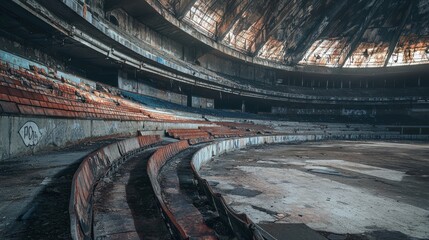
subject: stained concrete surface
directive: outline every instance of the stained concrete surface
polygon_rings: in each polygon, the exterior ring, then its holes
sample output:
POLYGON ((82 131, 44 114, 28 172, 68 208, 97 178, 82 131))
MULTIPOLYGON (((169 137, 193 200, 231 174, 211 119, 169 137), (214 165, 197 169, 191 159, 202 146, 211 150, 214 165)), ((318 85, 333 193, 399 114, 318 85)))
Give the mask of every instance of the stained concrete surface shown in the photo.
MULTIPOLYGON (((181 165, 181 161, 186 161, 189 163, 191 156, 199 149, 194 145, 176 155, 167 161, 160 171, 158 178, 160 182, 162 193, 162 197, 164 202, 174 216, 177 222, 185 232, 191 239, 214 239, 216 235, 215 231, 206 221, 205 217, 194 204, 192 190, 185 186, 190 183, 185 179, 188 172, 181 165)), ((190 164, 188 164, 189 169, 190 171, 190 164)))
POLYGON ((214 186, 215 190, 225 195, 228 202, 235 210, 246 213, 254 222, 303 223, 318 231, 323 232, 328 239, 338 237, 345 239, 429 239, 429 143, 395 142, 371 142, 333 141, 331 142, 316 142, 293 145, 281 145, 263 146, 252 149, 237 151, 218 157, 204 168, 201 174, 214 186))
POLYGON ((93 142, 89 141, 60 150, 41 153, 35 155, 16 158, 0 164, 0 239, 71 239, 68 207, 71 188, 71 180, 81 161, 87 154, 103 146, 118 140, 118 138, 113 139, 99 140, 93 142))
POLYGON ((146 170, 149 157, 155 152, 156 148, 150 148, 134 156, 122 165, 117 173, 112 178, 106 178, 98 184, 95 190, 94 205, 94 239, 161 239, 163 240, 172 239, 159 210, 156 203, 156 199, 146 170))

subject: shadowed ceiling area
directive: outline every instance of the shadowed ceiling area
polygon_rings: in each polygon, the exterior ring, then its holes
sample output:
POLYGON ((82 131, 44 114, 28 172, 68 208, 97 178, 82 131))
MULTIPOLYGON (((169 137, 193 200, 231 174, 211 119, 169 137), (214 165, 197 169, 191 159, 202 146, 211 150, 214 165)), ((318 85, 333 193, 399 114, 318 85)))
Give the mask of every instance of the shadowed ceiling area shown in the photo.
POLYGON ((183 25, 189 26, 212 40, 253 57, 275 62, 290 66, 303 65, 310 65, 337 68, 358 68, 385 67, 424 64, 429 64, 429 0, 399 0, 395 1, 387 0, 345 0, 341 1, 325 0, 247 0, 240 1, 228 0, 157 0, 136 1, 131 4, 129 0, 108 0, 106 5, 132 11, 130 6, 135 6, 147 1, 151 5, 157 5, 179 21, 183 25))

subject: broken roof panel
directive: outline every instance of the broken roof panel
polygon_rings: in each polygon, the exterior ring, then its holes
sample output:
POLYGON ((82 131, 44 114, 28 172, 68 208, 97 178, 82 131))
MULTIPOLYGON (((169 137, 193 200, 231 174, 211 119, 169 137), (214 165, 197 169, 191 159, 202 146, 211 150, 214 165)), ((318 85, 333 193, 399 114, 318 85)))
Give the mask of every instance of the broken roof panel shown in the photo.
POLYGON ((350 48, 351 48, 350 43, 355 36, 365 18, 374 6, 375 0, 369 1, 360 0, 352 2, 334 19, 329 24, 318 40, 314 42, 310 48, 307 51, 300 63, 300 64, 333 67, 340 67, 344 61, 350 48))
POLYGON ((391 42, 396 43, 395 35, 400 29, 401 24, 408 16, 407 10, 412 1, 398 0, 396 1, 384 1, 371 21, 368 27, 363 34, 358 45, 350 57, 346 61, 344 67, 354 68, 369 67, 383 67, 385 64, 391 42))
POLYGON ((280 41, 273 37, 270 37, 268 41, 264 44, 259 52, 258 57, 271 60, 273 61, 282 62, 284 59, 285 52, 284 49, 284 45, 282 41, 280 41))
POLYGON ((269 14, 267 11, 270 5, 268 0, 262 1, 252 1, 248 9, 244 12, 242 16, 233 26, 229 32, 228 32, 223 40, 224 43, 235 48, 244 52, 250 53, 255 51, 254 44, 256 36, 265 24, 265 17, 269 14))
POLYGON ((174 9, 186 9, 178 18, 198 31, 211 38, 246 54, 290 65, 313 65, 331 67, 360 68, 425 64, 429 64, 429 0, 345 0, 341 1, 329 0, 245 0, 241 1, 229 0, 156 0, 174 15, 174 9), (187 7, 177 8, 182 5, 187 7))
POLYGON ((406 65, 429 64, 429 0, 418 0, 411 10, 411 14, 401 32, 401 34, 387 66, 402 66, 406 65))
POLYGON ((216 36, 217 28, 222 20, 223 14, 224 16, 226 6, 228 6, 227 1, 209 0, 210 1, 204 0, 197 0, 191 8, 186 14, 183 20, 194 27, 195 29, 209 37, 213 38, 216 36))

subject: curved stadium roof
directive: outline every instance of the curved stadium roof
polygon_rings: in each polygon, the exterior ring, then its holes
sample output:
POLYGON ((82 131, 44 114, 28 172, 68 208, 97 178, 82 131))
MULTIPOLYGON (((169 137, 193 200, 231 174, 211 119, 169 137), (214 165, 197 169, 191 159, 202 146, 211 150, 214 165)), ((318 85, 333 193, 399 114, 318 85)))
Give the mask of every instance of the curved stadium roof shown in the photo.
POLYGON ((279 63, 290 66, 300 65, 309 66, 321 66, 335 68, 355 68, 388 67, 424 64, 429 64, 429 0, 340 0, 244 0, 240 1, 232 0, 159 0, 163 8, 182 22, 192 27, 202 34, 222 44, 254 57, 279 63))

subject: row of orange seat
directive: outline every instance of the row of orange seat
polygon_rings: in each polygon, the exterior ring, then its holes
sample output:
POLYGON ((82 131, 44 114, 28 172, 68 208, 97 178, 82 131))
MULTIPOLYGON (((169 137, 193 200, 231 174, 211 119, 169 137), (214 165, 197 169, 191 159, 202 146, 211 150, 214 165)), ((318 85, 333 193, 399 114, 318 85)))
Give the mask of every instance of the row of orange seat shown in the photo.
POLYGON ((0 62, 0 113, 18 115, 27 115, 50 116, 70 118, 122 120, 149 120, 147 119, 173 121, 178 119, 171 114, 152 111, 139 104, 133 102, 123 98, 114 89, 109 92, 110 87, 104 86, 97 90, 88 84, 80 83, 78 84, 63 78, 58 78, 54 73, 48 73, 43 69, 32 66, 30 71, 22 68, 16 69, 3 62, 0 62))
MULTIPOLYGON (((181 140, 190 140, 193 144, 205 141, 209 141, 215 138, 219 138, 238 137, 247 136, 265 133, 267 131, 253 130, 246 129, 246 125, 238 129, 235 129, 231 127, 215 126, 201 126, 197 129, 171 129, 167 130, 167 135, 174 138, 181 140)), ((239 126, 240 123, 231 123, 235 126, 239 126)))
POLYGON ((227 127, 234 129, 237 129, 245 131, 253 132, 266 133, 270 133, 273 131, 272 127, 271 127, 267 125, 263 125, 251 123, 225 122, 214 122, 215 124, 227 127))

